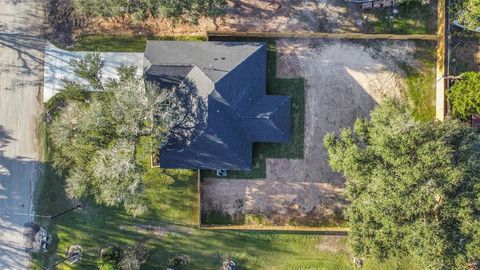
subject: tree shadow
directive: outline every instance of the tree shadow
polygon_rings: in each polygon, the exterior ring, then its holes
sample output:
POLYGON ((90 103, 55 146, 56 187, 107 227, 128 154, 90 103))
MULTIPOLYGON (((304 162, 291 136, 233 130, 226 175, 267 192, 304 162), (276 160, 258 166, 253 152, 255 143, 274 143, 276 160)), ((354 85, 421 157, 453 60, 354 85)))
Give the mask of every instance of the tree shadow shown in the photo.
POLYGON ((184 149, 190 145, 205 129, 207 125, 207 112, 208 114, 207 105, 205 99, 200 96, 196 85, 192 80, 187 79, 174 88, 174 103, 171 109, 178 114, 178 118, 176 122, 169 131, 168 141, 162 149, 162 151, 176 151, 184 149))
POLYGON ((4 64, 0 66, 0 73, 7 75, 3 78, 15 78, 10 79, 6 87, 7 90, 14 90, 17 88, 21 88, 26 84, 33 84, 39 87, 40 85, 37 79, 43 71, 43 49, 45 45, 42 11, 42 6, 40 3, 36 4, 30 4, 25 1, 11 1, 6 3, 9 8, 2 9, 3 13, 1 13, 2 23, 0 26, 0 48, 2 51, 2 61, 4 64))
POLYGON ((29 197, 30 198, 34 188, 33 184, 37 176, 36 172, 39 165, 39 162, 30 158, 18 156, 8 156, 6 151, 8 144, 16 140, 4 127, 0 125, 0 229, 2 237, 0 239, 0 267, 3 269, 22 269, 27 267, 29 259, 29 253, 31 249, 30 240, 31 224, 34 214, 29 197))

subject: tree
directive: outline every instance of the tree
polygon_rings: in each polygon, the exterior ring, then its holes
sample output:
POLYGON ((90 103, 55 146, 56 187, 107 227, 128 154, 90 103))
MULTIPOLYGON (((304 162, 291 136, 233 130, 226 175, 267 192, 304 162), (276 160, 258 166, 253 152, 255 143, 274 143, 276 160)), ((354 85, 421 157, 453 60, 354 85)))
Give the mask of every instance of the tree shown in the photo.
MULTIPOLYGON (((102 90, 101 77, 101 71, 104 65, 104 64, 99 53, 89 53, 83 58, 78 60, 73 58, 70 62, 70 65, 72 65, 74 69, 74 73, 81 78, 87 81, 91 87, 95 90, 102 90)), ((68 83, 73 84, 78 84, 78 83, 66 81, 67 86, 68 88, 68 83)))
POLYGON ((350 202, 346 214, 351 231, 349 235, 349 242, 355 256, 371 256, 381 259, 403 256, 411 258, 421 265, 423 269, 469 269, 480 262, 480 135, 469 127, 456 121, 438 122, 418 122, 414 120, 409 109, 397 101, 387 101, 372 111, 370 120, 358 118, 353 129, 343 130, 340 135, 328 134, 324 141, 329 157, 331 168, 335 171, 343 173, 346 178, 346 195, 350 202))
POLYGON ((100 69, 96 68, 104 65, 97 62, 99 58, 89 55, 74 64, 82 67, 75 69, 76 74, 87 81, 89 85, 83 85, 81 81, 65 81, 66 98, 56 100, 61 102, 61 106, 52 103, 50 107, 57 113, 51 113, 52 117, 49 127, 49 139, 53 149, 51 158, 55 168, 67 173, 66 190, 68 196, 77 199, 91 195, 100 203, 110 206, 123 205, 130 213, 137 215, 144 211, 142 178, 145 168, 135 160, 135 149, 141 135, 150 137, 150 151, 155 152, 165 141, 171 126, 175 125, 177 114, 171 110, 174 89, 160 89, 155 85, 135 76, 132 68, 123 67, 118 70, 120 78, 102 82, 99 78, 100 69), (69 93, 69 91, 82 92, 82 95, 69 93), (102 91, 87 92, 91 88, 102 91))
POLYGON ((122 249, 121 258, 118 265, 121 270, 140 270, 142 265, 146 262, 148 256, 148 252, 147 251, 143 246, 139 245, 134 245, 136 246, 128 246, 122 249))
POLYGON ((137 245, 120 247, 112 246, 102 249, 98 265, 101 270, 139 270, 146 261, 148 257, 148 252, 146 248, 141 245, 135 244, 137 245))
MULTIPOLYGON (((456 14, 458 20, 460 24, 465 26, 468 29, 475 30, 480 28, 480 0, 458 0, 453 2, 452 9, 453 13, 456 14)), ((455 14, 454 17, 455 19, 455 14)))
POLYGON ((463 120, 467 120, 473 115, 480 115, 480 72, 467 72, 462 74, 460 79, 455 82, 447 94, 447 98, 451 105, 452 115, 456 118, 463 120))

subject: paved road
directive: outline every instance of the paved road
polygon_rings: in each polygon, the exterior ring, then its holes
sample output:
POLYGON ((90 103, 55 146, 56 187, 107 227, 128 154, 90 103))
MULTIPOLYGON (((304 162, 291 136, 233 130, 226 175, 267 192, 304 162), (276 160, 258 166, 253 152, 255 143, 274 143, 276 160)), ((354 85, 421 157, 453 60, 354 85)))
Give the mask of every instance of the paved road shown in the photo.
POLYGON ((36 128, 41 104, 38 100, 43 76, 43 48, 45 44, 41 28, 43 24, 43 8, 40 0, 0 0, 0 269, 28 269, 29 261, 29 256, 27 252, 28 243, 24 234, 26 232, 25 225, 32 221, 32 194, 38 174, 39 156, 36 128))

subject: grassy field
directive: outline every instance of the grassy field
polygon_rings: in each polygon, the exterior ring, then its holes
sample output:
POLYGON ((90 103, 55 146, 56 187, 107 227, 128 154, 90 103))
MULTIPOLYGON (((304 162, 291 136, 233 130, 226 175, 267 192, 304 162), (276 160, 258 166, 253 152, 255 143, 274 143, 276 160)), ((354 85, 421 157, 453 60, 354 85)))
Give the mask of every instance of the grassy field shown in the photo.
POLYGON ((380 33, 403 34, 436 34, 436 27, 437 19, 435 4, 422 5, 416 2, 412 2, 412 3, 396 6, 397 14, 393 14, 392 9, 375 9, 371 11, 377 19, 366 24, 367 32, 380 33))
MULTIPOLYGON (((345 249, 345 238, 338 239, 332 243, 332 236, 321 235, 312 233, 216 231, 201 230, 196 228, 197 216, 196 172, 188 170, 167 170, 168 177, 162 176, 160 169, 149 168, 145 176, 148 210, 147 214, 137 217, 129 216, 123 209, 103 207, 87 199, 87 207, 83 210, 78 210, 53 220, 38 218, 37 221, 53 232, 54 240, 49 253, 34 256, 35 269, 42 269, 39 265, 48 265, 61 260, 70 245, 80 245, 83 251, 81 261, 78 265, 61 264, 56 269, 97 269, 96 264, 102 247, 113 245, 121 246, 142 243, 149 251, 149 258, 143 269, 165 269, 169 258, 180 253, 190 256, 191 264, 184 269, 219 269, 224 258, 231 255, 240 265, 241 269, 336 269, 341 270, 353 269, 350 256, 345 249), (142 226, 154 226, 155 231, 142 229, 142 226)), ((64 191, 64 178, 53 171, 49 165, 48 140, 47 128, 42 127, 44 169, 37 195, 37 213, 41 215, 51 215, 69 208, 74 203, 66 199, 64 191)), ((368 259, 364 269, 415 269, 409 262, 400 260, 381 263, 368 259)), ((149 160, 149 153, 145 152, 144 139, 141 139, 137 152, 137 160, 148 168, 149 160)))
POLYGON ((400 66, 406 74, 406 98, 412 106, 414 117, 419 120, 431 120, 435 118, 435 79, 436 81, 435 69, 436 59, 435 44, 430 42, 423 42, 417 41, 417 50, 414 57, 422 63, 422 67, 419 69, 411 67, 403 63, 399 63, 400 66))
POLYGON ((76 38, 73 47, 69 48, 63 48, 66 49, 76 51, 92 51, 115 52, 143 52, 145 48, 147 40, 171 40, 194 41, 206 41, 206 36, 166 36, 158 37, 136 36, 115 36, 83 35, 76 38))

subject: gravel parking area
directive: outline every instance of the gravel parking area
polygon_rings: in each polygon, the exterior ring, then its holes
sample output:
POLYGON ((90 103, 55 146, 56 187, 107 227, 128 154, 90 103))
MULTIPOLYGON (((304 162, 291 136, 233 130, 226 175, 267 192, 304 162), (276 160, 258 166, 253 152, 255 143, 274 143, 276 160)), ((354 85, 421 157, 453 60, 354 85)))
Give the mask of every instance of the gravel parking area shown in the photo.
POLYGON ((303 225, 334 224, 341 219, 346 202, 342 196, 344 181, 342 176, 331 171, 328 165, 328 157, 323 145, 323 136, 329 132, 337 132, 341 129, 352 126, 357 117, 367 117, 375 105, 386 97, 401 97, 405 85, 401 70, 395 63, 402 62, 412 66, 418 65, 413 55, 416 49, 414 42, 404 41, 387 42, 383 41, 371 41, 364 43, 344 41, 305 40, 285 39, 278 41, 277 77, 290 78, 301 77, 305 78, 305 126, 304 159, 267 159, 267 179, 204 179, 203 187, 202 209, 205 214, 211 211, 221 212, 240 223, 248 215, 260 216, 272 223, 278 225, 296 224, 303 225))

